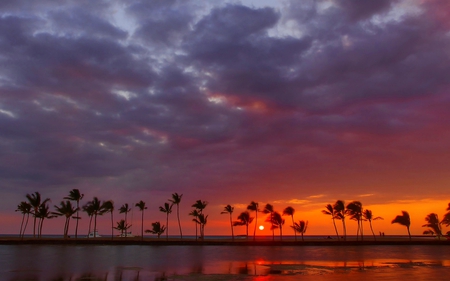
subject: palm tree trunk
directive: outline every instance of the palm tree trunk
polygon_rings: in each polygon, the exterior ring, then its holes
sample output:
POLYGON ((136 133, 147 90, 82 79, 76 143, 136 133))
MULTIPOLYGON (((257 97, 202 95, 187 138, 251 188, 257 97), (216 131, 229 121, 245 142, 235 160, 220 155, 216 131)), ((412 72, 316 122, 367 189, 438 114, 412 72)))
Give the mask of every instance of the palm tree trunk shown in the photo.
POLYGON ((88 239, 89 237, 90 232, 91 234, 91 229, 92 223, 93 215, 91 215, 90 218, 88 232, 88 239))
POLYGON ((113 212, 111 209, 111 227, 112 225, 111 230, 111 238, 113 241, 114 237, 114 233, 113 218, 113 212))
POLYGON ((362 242, 364 238, 363 235, 363 222, 361 218, 360 220, 360 228, 361 240, 362 242))
POLYGON ((38 236, 38 238, 41 238, 42 236, 42 232, 43 226, 44 218, 42 218, 40 224, 38 236))
MULTIPOLYGON (((127 226, 127 215, 128 211, 126 211, 125 214, 125 226, 127 226)), ((122 230, 122 235, 124 231, 125 233, 125 237, 127 237, 127 229, 126 228, 123 232, 122 230)))
MULTIPOLYGON (((33 238, 36 238, 36 222, 37 218, 35 213, 34 217, 33 228, 33 238)), ((36 209, 35 212, 36 214, 36 209)))
POLYGON ((232 219, 232 213, 230 213, 230 221, 232 236, 232 241, 234 241, 234 233, 232 219))
POLYGON ((96 222, 97 218, 97 214, 94 214, 94 238, 96 238, 97 230, 96 224, 97 226, 96 222))
POLYGON ((76 224, 75 235, 75 239, 77 239, 79 219, 79 200, 77 200, 77 213, 76 224))
POLYGON ((168 220, 169 214, 167 211, 166 220, 166 239, 168 242, 168 235, 169 225, 168 220))
POLYGON ((27 214, 27 218, 22 234, 22 238, 23 240, 24 236, 28 223, 29 219, 29 213, 27 214))
POLYGON ((19 237, 22 237, 22 233, 25 216, 25 213, 23 213, 21 224, 20 228, 19 237))
POLYGON ((65 220, 64 229, 64 239, 67 239, 68 225, 68 219, 66 216, 65 220))
POLYGON ((256 235, 256 231, 258 218, 257 213, 258 215, 258 210, 255 210, 255 224, 253 237, 253 241, 255 241, 256 235))
POLYGON ((179 204, 177 204, 177 217, 180 233, 181 240, 183 238, 181 225, 180 221, 179 212, 179 204))
MULTIPOLYGON (((292 222, 292 226, 294 226, 294 218, 292 214, 291 216, 292 222)), ((297 237, 295 229, 294 230, 295 241, 297 241, 297 237)))
POLYGON ((345 217, 342 219, 344 234, 344 241, 346 241, 346 230, 345 217))
POLYGON ((337 228, 335 223, 335 219, 333 217, 332 219, 334 227, 338 240, 339 242, 340 239, 337 228))
POLYGON ((282 226, 280 223, 280 242, 282 239, 282 226))
POLYGON ((409 239, 411 242, 411 236, 409 226, 407 226, 408 236, 409 234, 409 239))
POLYGON ((373 235, 375 241, 376 241, 376 237, 374 233, 372 225, 371 220, 369 220, 369 223, 371 231, 373 235))
POLYGON ((141 241, 143 241, 143 237, 144 229, 143 231, 144 216, 144 209, 142 210, 141 225, 141 241))
POLYGON ((195 237, 197 242, 198 236, 198 225, 196 221, 195 222, 196 236, 195 237))

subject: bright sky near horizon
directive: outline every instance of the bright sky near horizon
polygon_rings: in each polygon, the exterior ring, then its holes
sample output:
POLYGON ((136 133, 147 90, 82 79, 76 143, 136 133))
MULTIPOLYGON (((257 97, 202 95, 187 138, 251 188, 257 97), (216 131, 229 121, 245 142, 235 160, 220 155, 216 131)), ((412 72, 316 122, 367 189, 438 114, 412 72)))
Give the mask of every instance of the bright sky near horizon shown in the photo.
MULTIPOLYGON (((7 0, 0 2, 0 233, 18 233, 21 215, 14 211, 27 193, 39 192, 55 206, 75 187, 85 194, 82 205, 96 195, 101 200, 114 200, 117 210, 124 202, 133 205, 140 200, 147 201, 146 228, 154 221, 164 221, 166 216, 157 209, 175 192, 183 195, 181 206, 182 223, 188 233, 194 234, 194 226, 188 214, 196 199, 210 202, 205 211, 210 216, 205 234, 229 234, 229 219, 220 213, 228 203, 235 207, 235 218, 252 201, 272 204, 279 213, 289 205, 296 209, 296 220, 309 220, 308 234, 334 234, 330 218, 321 213, 325 205, 340 199, 347 201, 357 200, 385 221, 374 221, 374 229, 389 234, 406 234, 404 227, 389 224, 404 209, 412 215, 412 234, 422 234, 425 215, 434 212, 442 217, 450 200, 449 178, 450 154, 450 2, 445 0, 387 0, 367 1, 345 0, 226 1, 172 0, 104 0, 100 1, 50 0, 35 2, 24 0, 7 0)), ((46 222, 44 233, 60 233, 65 222, 60 218, 46 222)), ((101 218, 99 232, 107 232, 109 220, 101 218)), ((177 234, 175 217, 172 213, 170 234, 177 234)), ((84 213, 80 228, 87 233, 87 219, 84 213)), ((357 223, 348 222, 350 235, 357 223)), ((261 234, 271 233, 267 222, 261 234)), ((135 232, 140 222, 134 221, 135 232)), ((238 227, 238 235, 245 230, 238 227)))

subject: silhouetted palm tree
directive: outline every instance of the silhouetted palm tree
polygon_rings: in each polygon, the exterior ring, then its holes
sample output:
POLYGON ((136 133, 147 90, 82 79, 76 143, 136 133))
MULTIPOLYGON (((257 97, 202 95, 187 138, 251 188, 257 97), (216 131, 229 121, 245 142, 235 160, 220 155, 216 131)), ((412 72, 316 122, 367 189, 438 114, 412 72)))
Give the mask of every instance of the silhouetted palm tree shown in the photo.
POLYGON ((344 240, 346 240, 346 230, 345 217, 346 219, 345 210, 346 212, 345 206, 345 202, 342 200, 337 200, 333 206, 334 212, 335 210, 336 219, 338 219, 342 221, 343 227, 344 236, 344 240))
MULTIPOLYGON (((124 213, 125 215, 125 220, 124 218, 125 224, 126 225, 128 225, 127 219, 127 215, 131 210, 131 209, 128 204, 129 203, 126 203, 122 205, 119 209, 119 213, 124 213)), ((127 232, 125 232, 125 237, 127 236, 127 232)))
POLYGON ((296 232, 301 233, 302 241, 304 241, 304 233, 306 232, 308 224, 308 221, 299 221, 298 223, 294 223, 294 224, 295 225, 291 226, 294 230, 296 232))
POLYGON ((254 211, 255 211, 255 224, 253 236, 253 240, 255 241, 256 235, 256 230, 258 222, 258 221, 259 204, 253 201, 247 206, 247 210, 254 211))
POLYGON ((20 230, 19 237, 23 238, 28 223, 29 217, 29 216, 32 212, 32 206, 28 202, 22 201, 17 207, 16 211, 20 211, 22 214, 22 220, 20 230), (25 216, 27 217, 25 221, 25 216), (24 221, 25 222, 25 226, 24 223, 24 221))
POLYGON ((102 202, 96 197, 94 197, 93 200, 87 202, 87 204, 82 209, 88 213, 88 215, 91 214, 91 220, 94 219, 94 238, 96 238, 97 230, 97 216, 99 215, 103 215, 102 202))
POLYGON ((128 224, 127 224, 124 219, 123 219, 118 222, 117 221, 117 226, 114 228, 116 229, 120 231, 121 231, 121 237, 127 237, 127 230, 132 226, 128 224), (122 234, 126 233, 125 234, 125 235, 122 234))
POLYGON ((168 240, 168 231, 169 223, 168 221, 169 215, 172 211, 172 208, 173 204, 170 204, 166 202, 164 205, 164 207, 160 206, 159 209, 162 212, 166 213, 166 230, 166 240, 168 240))
POLYGON ((439 239, 442 235, 442 231, 438 217, 438 215, 434 213, 431 213, 426 216, 425 220, 427 223, 421 226, 424 227, 428 227, 432 229, 439 239))
POLYGON ((179 213, 179 205, 181 201, 183 194, 173 193, 172 195, 172 199, 169 199, 169 201, 173 204, 177 206, 177 217, 180 234, 181 239, 183 238, 181 225, 179 213))
POLYGON ((41 198, 41 196, 39 192, 35 192, 34 194, 27 194, 26 197, 28 200, 33 209, 32 213, 34 218, 33 227, 33 238, 37 237, 36 236, 36 222, 38 217, 37 217, 39 210, 40 206, 47 203, 47 202, 51 200, 48 198, 42 201, 41 198))
MULTIPOLYGON (((291 217, 292 221, 292 227, 294 224, 294 217, 295 209, 292 207, 289 206, 287 207, 283 210, 283 216, 286 215, 291 217)), ((295 229, 294 230, 295 241, 297 241, 297 237, 295 229)))
POLYGON ((447 207, 446 211, 448 211, 444 216, 441 222, 441 224, 443 224, 448 227, 450 224, 450 203, 448 203, 448 207, 447 207))
POLYGON ((197 241, 198 237, 198 227, 197 218, 200 214, 197 209, 192 210, 189 214, 189 215, 195 217, 191 220, 195 222, 196 236, 195 236, 197 241))
POLYGON ((273 211, 271 215, 266 219, 266 221, 271 223, 271 230, 274 232, 275 229, 280 229, 280 240, 282 240, 282 226, 284 225, 285 221, 282 217, 278 212, 273 211))
POLYGON ((408 212, 404 211, 402 211, 402 215, 401 216, 399 215, 394 218, 391 223, 393 223, 391 224, 397 223, 401 225, 406 226, 408 232, 409 238, 411 241, 410 226, 410 216, 408 212))
POLYGON ((352 220, 356 220, 358 224, 357 229, 357 241, 358 239, 358 235, 361 235, 361 240, 363 240, 363 236, 362 215, 363 210, 362 203, 358 201, 352 201, 346 206, 346 210, 348 214, 352 220))
POLYGON ((250 213, 248 211, 244 211, 237 217, 238 221, 234 221, 233 224, 233 226, 240 226, 245 225, 246 227, 246 236, 248 240, 248 228, 249 224, 254 220, 252 219, 254 218, 250 217, 250 213))
POLYGON ((269 216, 266 220, 266 221, 271 223, 271 228, 273 235, 273 240, 275 240, 274 237, 274 225, 273 214, 274 212, 273 205, 269 204, 266 204, 263 210, 261 211, 265 214, 269 214, 269 216))
POLYGON ((207 222, 208 215, 205 216, 204 214, 200 214, 195 218, 196 222, 200 225, 200 236, 202 240, 203 240, 205 236, 204 233, 205 226, 207 222))
POLYGON ((81 194, 79 190, 78 189, 74 189, 70 191, 68 196, 63 198, 64 199, 77 202, 76 203, 77 213, 76 217, 73 217, 77 220, 76 221, 75 238, 77 239, 78 235, 78 229, 79 219, 81 219, 81 217, 79 217, 79 211, 80 209, 79 204, 82 199, 84 196, 84 194, 81 194))
POLYGON ((72 205, 70 201, 61 201, 59 206, 55 205, 56 212, 51 213, 57 216, 64 216, 65 218, 64 231, 64 239, 68 239, 68 233, 70 221, 70 219, 78 210, 79 209, 73 206, 72 205))
POLYGON ((54 215, 53 216, 49 210, 49 206, 45 203, 43 203, 39 206, 37 216, 39 218, 38 229, 38 238, 40 238, 42 237, 42 233, 43 225, 45 219, 51 219, 57 216, 54 215))
POLYGON ((146 233, 149 233, 156 234, 158 238, 159 239, 162 233, 163 234, 165 232, 166 228, 165 226, 160 224, 160 222, 155 222, 153 223, 152 224, 152 229, 150 230, 145 230, 146 233))
POLYGON ((322 210, 322 213, 328 215, 330 215, 332 220, 333 224, 338 240, 340 240, 339 234, 336 226, 335 221, 336 218, 340 219, 336 211, 331 204, 327 204, 325 207, 325 210, 322 210))
POLYGON ((114 207, 114 201, 112 200, 107 200, 109 201, 104 201, 101 207, 102 213, 102 214, 106 213, 110 213, 111 223, 111 238, 113 241, 114 237, 114 221, 113 217, 114 207))
POLYGON ((375 234, 373 230, 372 224, 372 220, 383 220, 383 218, 381 217, 373 217, 373 214, 371 210, 365 209, 363 212, 363 218, 368 221, 369 221, 370 228, 374 238, 375 241, 376 239, 376 238, 375 234))
POLYGON ((142 213, 141 218, 141 240, 143 240, 144 226, 143 228, 144 220, 144 210, 148 208, 145 206, 145 202, 144 202, 141 200, 140 202, 135 204, 135 206, 139 208, 139 209, 142 213))
POLYGON ((203 211, 206 207, 208 204, 208 202, 206 201, 198 200, 192 205, 192 207, 196 208, 199 214, 195 219, 195 221, 199 224, 200 232, 200 236, 202 240, 204 238, 203 233, 204 235, 204 227, 206 224, 207 215, 206 217, 204 216, 201 218, 205 221, 204 225, 203 223, 199 223, 200 219, 200 215, 203 215, 203 211))
MULTIPOLYGON (((93 206, 89 204, 85 204, 82 208, 82 211, 86 212, 89 218, 88 236, 87 236, 89 239, 91 231, 92 222, 94 215, 94 208, 93 206)), ((94 232, 94 236, 96 235, 94 232)))
POLYGON ((221 214, 229 214, 231 230, 232 236, 232 240, 234 240, 234 234, 232 218, 232 214, 234 210, 234 207, 230 206, 232 205, 228 205, 224 207, 224 211, 221 212, 221 214))

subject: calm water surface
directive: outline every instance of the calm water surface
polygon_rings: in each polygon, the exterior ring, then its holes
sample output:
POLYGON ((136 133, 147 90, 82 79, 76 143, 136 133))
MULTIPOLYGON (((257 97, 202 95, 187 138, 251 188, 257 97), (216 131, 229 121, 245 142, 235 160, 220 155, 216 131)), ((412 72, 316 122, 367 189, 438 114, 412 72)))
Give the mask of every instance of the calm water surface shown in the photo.
POLYGON ((138 281, 151 280, 249 280, 259 281, 278 280, 282 281, 301 280, 347 280, 450 280, 450 246, 338 246, 302 247, 282 246, 278 247, 248 246, 118 246, 84 245, 77 246, 69 245, 1 245, 0 250, 0 279, 13 281, 24 280, 72 280, 138 281))

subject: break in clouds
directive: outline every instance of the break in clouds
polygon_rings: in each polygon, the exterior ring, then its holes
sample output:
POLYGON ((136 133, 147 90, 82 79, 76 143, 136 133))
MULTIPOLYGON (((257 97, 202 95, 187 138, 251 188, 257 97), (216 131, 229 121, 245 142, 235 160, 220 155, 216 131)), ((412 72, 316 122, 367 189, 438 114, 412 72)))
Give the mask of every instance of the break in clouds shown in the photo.
MULTIPOLYGON (((130 191, 158 194, 165 198, 175 191, 210 200, 214 197, 237 201, 301 198, 318 194, 329 194, 337 200, 336 189, 342 196, 371 193, 388 198, 402 193, 401 188, 407 186, 410 195, 428 185, 431 196, 443 192, 442 180, 447 177, 449 132, 450 4, 447 0, 363 1, 341 0, 274 1, 274 6, 255 6, 246 2, 204 1, 133 1, 38 1, 12 0, 0 2, 0 175, 2 190, 21 197, 36 190, 46 195, 57 190, 61 197, 73 188, 97 191, 90 196, 130 191)), ((14 199, 9 209, 21 199, 14 199)))

